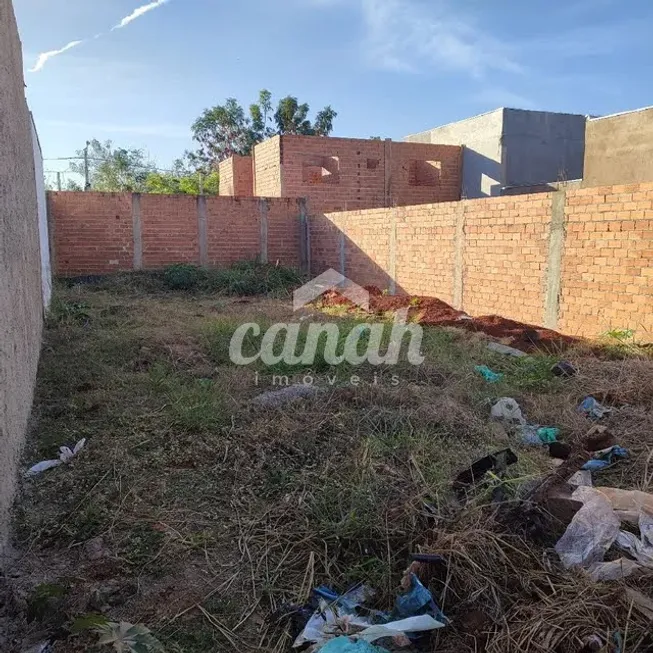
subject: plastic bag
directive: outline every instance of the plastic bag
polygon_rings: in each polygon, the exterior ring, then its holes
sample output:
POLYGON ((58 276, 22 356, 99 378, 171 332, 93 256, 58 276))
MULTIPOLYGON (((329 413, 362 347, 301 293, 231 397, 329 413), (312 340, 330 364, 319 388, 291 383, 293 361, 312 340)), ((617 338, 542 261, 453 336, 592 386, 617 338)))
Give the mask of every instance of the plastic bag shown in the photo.
POLYGON ((526 421, 518 404, 515 399, 505 397, 500 399, 492 406, 491 415, 494 418, 509 422, 516 422, 521 425, 525 425, 526 421))
POLYGON ((584 486, 579 486, 572 495, 572 499, 583 502, 583 506, 575 515, 564 534, 554 547, 566 569, 577 566, 587 567, 594 563, 602 561, 605 554, 617 537, 620 529, 620 521, 608 500, 593 488, 584 486))
POLYGON ((363 640, 353 640, 348 637, 338 637, 333 639, 321 647, 317 649, 321 653, 388 653, 386 649, 375 646, 363 640))

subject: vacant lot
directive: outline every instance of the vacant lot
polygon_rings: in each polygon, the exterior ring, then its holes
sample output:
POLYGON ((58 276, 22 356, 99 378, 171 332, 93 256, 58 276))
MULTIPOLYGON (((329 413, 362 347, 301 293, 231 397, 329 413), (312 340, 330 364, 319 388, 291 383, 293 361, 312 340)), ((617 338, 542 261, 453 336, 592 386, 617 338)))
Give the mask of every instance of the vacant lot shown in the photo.
MULTIPOLYGON (((428 551, 446 556, 446 569, 425 570, 423 578, 452 624, 436 633, 426 651, 582 651, 586 639, 595 634, 609 643, 623 641, 622 653, 651 650, 647 621, 627 599, 625 582, 593 583, 580 572, 564 572, 551 548, 566 527, 519 500, 524 486, 547 477, 555 467, 545 448, 525 445, 490 419, 490 405, 498 397, 515 397, 530 422, 560 427, 563 441, 574 444, 592 423, 575 409, 586 394, 610 391, 615 410, 605 421, 631 458, 593 476, 596 484, 651 490, 653 439, 653 362, 636 348, 616 341, 599 354, 580 347, 563 353, 580 371, 573 379, 558 379, 549 370, 561 357, 551 352, 518 359, 489 352, 485 336, 451 328, 425 327, 423 366, 401 363, 395 368, 317 366, 301 368, 232 365, 227 354, 232 333, 242 322, 296 321, 289 298, 237 297, 201 292, 166 292, 146 277, 131 276, 93 284, 69 284, 58 289, 43 350, 31 440, 25 454, 25 467, 56 456, 59 447, 86 438, 86 446, 70 463, 24 480, 14 522, 16 562, 4 586, 4 619, 15 624, 2 650, 23 650, 18 642, 36 643, 54 635, 56 651, 103 651, 93 633, 69 634, 76 619, 93 614, 147 626, 169 652, 286 651, 291 647, 291 626, 279 620, 286 604, 305 602, 311 588, 324 582, 341 591, 362 580, 378 588, 378 607, 390 606, 411 552, 428 551), (451 493, 451 479, 477 459, 510 445, 520 461, 460 502, 451 493), (321 392, 280 408, 259 407, 250 400, 273 387, 273 375, 299 380, 310 374, 321 392), (491 385, 474 368, 484 364, 505 376, 491 385)), ((339 308, 320 313, 316 307, 299 315, 303 322, 331 320, 347 327, 366 318, 339 308)), ((646 592, 651 583, 646 576, 630 582, 646 592)))

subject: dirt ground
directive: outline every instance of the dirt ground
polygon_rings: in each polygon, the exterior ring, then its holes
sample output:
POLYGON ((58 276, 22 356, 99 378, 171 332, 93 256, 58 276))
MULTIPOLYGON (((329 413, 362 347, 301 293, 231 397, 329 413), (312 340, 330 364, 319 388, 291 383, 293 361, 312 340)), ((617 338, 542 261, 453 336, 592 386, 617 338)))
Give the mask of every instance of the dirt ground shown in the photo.
MULTIPOLYGON (((490 420, 490 406, 499 397, 514 397, 532 423, 560 427, 562 440, 574 445, 593 424, 575 409, 584 395, 603 393, 615 410, 603 421, 631 457, 594 476, 595 484, 651 491, 653 444, 653 361, 636 347, 617 342, 598 351, 570 343, 563 356, 579 370, 575 378, 558 378, 550 372, 560 354, 540 351, 520 360, 487 350, 488 335, 449 326, 424 326, 423 365, 294 368, 232 365, 227 354, 232 333, 242 322, 296 322, 289 299, 229 298, 217 295, 149 292, 120 285, 73 285, 58 288, 43 347, 31 437, 24 456, 24 469, 85 438, 87 444, 71 462, 23 481, 14 516, 14 558, 0 585, 0 650, 20 653, 49 638, 56 653, 105 651, 93 633, 75 628, 76 620, 101 613, 112 621, 145 625, 170 653, 291 650, 293 627, 279 618, 288 604, 303 604, 313 587, 323 583, 342 591, 362 580, 377 588, 377 607, 390 607, 412 552, 432 552, 445 556, 446 567, 420 570, 451 625, 436 632, 421 650, 442 652, 653 651, 648 622, 627 598, 629 586, 650 594, 653 584, 646 575, 631 582, 593 583, 580 572, 564 571, 551 548, 566 526, 521 501, 520 488, 551 476, 556 466, 544 447, 523 445, 514 434, 490 420), (510 446, 520 459, 506 474, 456 500, 451 480, 478 458, 510 446), (320 392, 285 407, 258 407, 250 401, 284 376, 299 382, 309 375, 320 392), (483 364, 504 375, 499 383, 488 384, 474 368, 483 364), (604 648, 583 648, 594 634, 604 648)), ((303 323, 326 319, 348 328, 365 317, 314 309, 299 316, 303 323)))

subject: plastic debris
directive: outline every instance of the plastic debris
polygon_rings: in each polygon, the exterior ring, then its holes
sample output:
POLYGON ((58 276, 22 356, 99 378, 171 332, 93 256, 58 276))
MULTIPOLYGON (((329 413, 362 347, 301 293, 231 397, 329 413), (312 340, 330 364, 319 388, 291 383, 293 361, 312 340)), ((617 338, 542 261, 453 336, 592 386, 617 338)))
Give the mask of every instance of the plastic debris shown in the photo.
POLYGON ((596 562, 602 562, 605 554, 616 539, 620 526, 620 520, 615 514, 609 501, 602 495, 591 488, 579 486, 572 495, 572 499, 582 501, 583 505, 573 518, 566 531, 554 547, 565 568, 578 567, 587 567, 596 562))
POLYGON ((612 412, 612 408, 607 408, 593 397, 588 395, 581 403, 578 408, 578 411, 584 413, 594 419, 601 419, 612 412))
POLYGON ((627 458, 629 454, 628 450, 622 447, 616 445, 604 451, 596 453, 594 458, 584 464, 582 468, 583 470, 596 471, 604 469, 616 463, 620 459, 627 458))
POLYGON ((551 368, 552 374, 559 377, 569 378, 577 375, 577 371, 575 367, 570 363, 566 361, 560 361, 551 368))
POLYGON ((84 447, 87 439, 83 438, 71 449, 67 446, 60 447, 59 454, 59 458, 55 460, 49 460, 43 461, 29 468, 25 474, 28 477, 35 476, 45 471, 61 465, 69 463, 84 447))
POLYGON ((509 346, 494 342, 488 342, 487 348, 493 352, 516 357, 524 357, 528 355, 527 353, 509 346))
POLYGON ((645 495, 647 504, 653 501, 653 496, 642 492, 632 492, 608 488, 596 488, 579 486, 570 497, 574 500, 580 501, 583 505, 573 518, 562 538, 556 544, 555 548, 565 568, 576 567, 585 568, 593 580, 598 581, 614 580, 624 578, 641 569, 653 569, 653 516, 642 509, 645 505, 643 499, 634 495, 645 495), (640 537, 619 528, 624 514, 614 509, 616 505, 623 509, 639 506, 638 520, 640 531, 640 537), (603 562, 604 555, 613 544, 633 557, 603 562))
POLYGON ((516 422, 521 425, 526 425, 526 421, 518 404, 515 399, 506 397, 500 399, 492 406, 491 415, 493 418, 502 420, 511 423, 516 422))
POLYGON ((476 366, 475 370, 482 375, 485 380, 490 383, 495 383, 503 379, 504 375, 501 373, 497 373, 492 370, 488 367, 484 365, 480 366, 476 366))
MULTIPOLYGON (((313 599, 317 600, 318 606, 295 641, 293 647, 298 648, 310 643, 319 645, 319 651, 330 650, 323 645, 340 637, 351 642, 350 637, 358 637, 370 642, 382 637, 398 637, 442 627, 448 622, 435 602, 431 593, 419 580, 413 572, 408 575, 408 589, 397 596, 394 608, 391 613, 367 609, 364 605, 374 597, 374 591, 369 585, 361 585, 340 596, 327 587, 321 586, 313 590, 313 599)), ((344 641, 338 645, 344 646, 344 641)))
POLYGON ((538 425, 531 425, 527 424, 520 428, 523 443, 528 444, 541 445, 555 443, 560 433, 560 429, 553 427, 541 427, 538 425))
POLYGON ((430 631, 444 627, 445 623, 439 621, 430 615, 424 614, 390 622, 385 624, 373 625, 359 633, 358 637, 368 642, 372 642, 385 637, 399 637, 411 634, 430 631))
POLYGON ((348 637, 341 636, 331 640, 318 649, 321 653, 387 653, 387 649, 381 648, 362 640, 354 640, 348 637))
POLYGON ((574 487, 584 486, 588 487, 592 487, 592 478, 590 470, 578 470, 574 475, 568 479, 567 483, 574 487))
POLYGON ((312 385, 304 384, 296 384, 276 390, 265 392, 252 399, 251 403, 258 406, 274 408, 305 398, 312 398, 319 392, 319 388, 312 385))

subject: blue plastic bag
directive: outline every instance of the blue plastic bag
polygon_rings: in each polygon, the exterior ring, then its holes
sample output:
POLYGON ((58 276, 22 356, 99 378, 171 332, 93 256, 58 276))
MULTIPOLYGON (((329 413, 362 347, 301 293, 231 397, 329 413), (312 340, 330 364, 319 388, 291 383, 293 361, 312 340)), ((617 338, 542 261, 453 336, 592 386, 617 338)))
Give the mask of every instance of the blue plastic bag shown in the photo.
POLYGON ((628 450, 620 446, 616 445, 584 464, 582 468, 583 470, 596 471, 604 469, 616 463, 620 459, 627 458, 629 454, 628 450))
POLYGON ((337 637, 319 649, 320 653, 388 653, 387 649, 375 646, 367 642, 360 640, 353 640, 348 637, 337 637))

